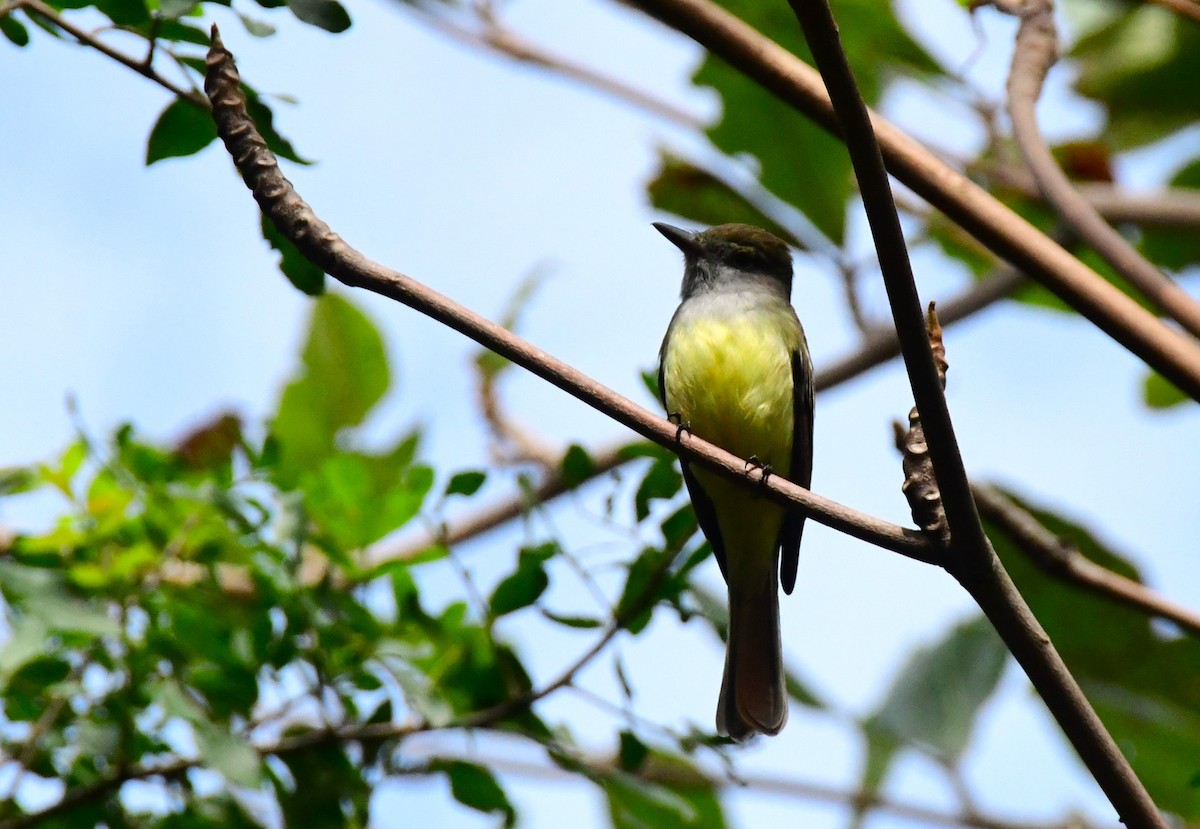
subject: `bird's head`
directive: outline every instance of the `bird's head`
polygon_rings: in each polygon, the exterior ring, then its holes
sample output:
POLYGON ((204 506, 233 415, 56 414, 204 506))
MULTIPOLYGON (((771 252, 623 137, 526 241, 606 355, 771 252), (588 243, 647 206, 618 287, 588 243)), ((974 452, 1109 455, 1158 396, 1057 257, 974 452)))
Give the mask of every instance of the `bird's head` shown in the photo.
POLYGON ((736 223, 719 225, 698 233, 694 233, 663 223, 654 223, 654 227, 684 253, 686 265, 683 293, 685 297, 708 284, 727 278, 765 279, 779 283, 789 295, 793 272, 790 250, 785 242, 770 232, 751 225, 736 223))

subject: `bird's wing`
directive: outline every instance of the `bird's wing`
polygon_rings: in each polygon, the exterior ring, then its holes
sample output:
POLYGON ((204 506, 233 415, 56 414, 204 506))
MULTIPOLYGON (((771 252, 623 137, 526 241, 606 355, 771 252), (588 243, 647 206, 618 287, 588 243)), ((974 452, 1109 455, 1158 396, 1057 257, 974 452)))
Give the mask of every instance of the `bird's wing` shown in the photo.
POLYGON ((715 508, 707 493, 699 483, 692 472, 688 463, 680 461, 684 479, 700 528, 712 547, 723 577, 728 581, 726 553, 715 508))
MULTIPOLYGON (((792 354, 792 373, 794 389, 793 410, 794 418, 791 459, 789 480, 809 490, 811 484, 813 445, 813 423, 814 405, 813 370, 807 347, 802 338, 799 348, 792 354)), ((797 574, 799 550, 805 518, 804 514, 793 509, 786 514, 780 534, 780 545, 782 552, 780 564, 780 580, 785 593, 790 594, 794 587, 797 574)))

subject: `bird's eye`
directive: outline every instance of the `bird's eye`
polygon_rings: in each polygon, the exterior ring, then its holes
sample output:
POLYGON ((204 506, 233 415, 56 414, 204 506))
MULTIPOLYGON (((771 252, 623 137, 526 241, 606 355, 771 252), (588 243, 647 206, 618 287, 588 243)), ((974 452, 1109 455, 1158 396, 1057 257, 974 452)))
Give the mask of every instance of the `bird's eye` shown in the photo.
POLYGON ((729 253, 728 258, 729 264, 740 269, 749 269, 754 267, 758 262, 758 258, 755 254, 755 252, 745 248, 735 248, 729 253))

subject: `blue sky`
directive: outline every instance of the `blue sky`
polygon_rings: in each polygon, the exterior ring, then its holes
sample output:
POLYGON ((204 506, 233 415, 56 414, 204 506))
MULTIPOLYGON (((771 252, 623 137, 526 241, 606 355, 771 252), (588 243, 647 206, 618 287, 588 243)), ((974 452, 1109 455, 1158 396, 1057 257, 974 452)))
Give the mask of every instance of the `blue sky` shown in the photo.
MULTIPOLYGON (((262 91, 293 94, 300 105, 277 104, 277 125, 316 166, 286 170, 316 211, 358 249, 495 318, 519 280, 537 268, 550 274, 525 313, 521 332, 534 343, 649 407, 638 373, 651 366, 678 293, 679 253, 654 232, 644 190, 660 146, 699 148, 672 126, 556 78, 465 49, 431 32, 398 6, 376 2, 352 8, 354 28, 335 37, 270 13, 281 35, 255 41, 228 14, 216 18, 246 77, 262 91)), ((0 50, 0 109, 7 161, 0 168, 0 333, 0 466, 36 461, 64 448, 74 429, 64 399, 73 394, 87 428, 102 436, 125 419, 166 441, 220 409, 234 408, 253 420, 269 414, 303 337, 308 301, 285 283, 257 231, 257 209, 226 157, 213 146, 198 156, 144 167, 145 137, 169 97, 163 90, 93 53, 36 33, 31 48, 0 50)), ((1200 605, 1190 548, 1200 531, 1196 495, 1197 408, 1150 414, 1137 401, 1142 369, 1136 360, 1077 318, 1005 305, 949 331, 949 399, 970 474, 1008 485, 1087 524, 1136 561, 1153 584, 1182 603, 1200 605)), ((784 648, 815 686, 851 712, 869 711, 909 652, 971 613, 970 601, 942 574, 814 526, 806 535, 797 592, 783 604, 784 648)), ((377 296, 351 294, 386 333, 396 375, 392 394, 371 426, 382 437, 422 423, 430 462, 444 472, 487 464, 485 434, 475 409, 471 342, 377 296)), ((1013 667, 971 747, 965 770, 982 806, 1006 817, 1053 818, 1076 806, 1103 820, 1112 816, 1013 667)), ((614 3, 523 0, 505 8, 506 21, 532 37, 709 118, 717 103, 686 81, 700 54, 694 45, 614 3)), ((818 399, 815 490, 898 523, 908 523, 889 424, 912 405, 903 371, 893 363, 818 399)), ((703 630, 660 615, 649 633, 619 646, 625 667, 639 687, 638 711, 674 724, 711 721, 721 664, 720 650, 703 630)), ((830 718, 796 711, 784 735, 745 750, 744 769, 850 787, 862 758, 856 738, 830 718)), ((503 390, 513 415, 551 441, 600 447, 628 436, 623 429, 535 378, 513 375, 503 390)), ((799 258, 794 297, 818 366, 854 347, 854 336, 831 270, 799 258)), ((506 776, 529 827, 604 825, 602 802, 586 787, 506 776)), ((962 106, 899 88, 884 104, 889 115, 924 138, 965 149, 979 138, 962 106)), ((408 780, 387 786, 379 799, 378 826, 402 826, 391 810, 426 815, 431 826, 482 826, 491 823, 452 804, 442 781, 408 780)), ((962 66, 976 46, 969 20, 950 1, 904 4, 923 41, 951 66, 962 66)), ((839 809, 745 792, 727 801, 739 826, 771 820, 817 828, 843 825, 839 809)), ((628 553, 626 541, 587 517, 604 493, 594 491, 554 511, 560 530, 600 562, 628 553)), ((1094 123, 1095 110, 1070 96, 1059 71, 1041 110, 1052 138, 1070 137, 1094 123)), ((936 768, 912 757, 898 765, 888 791, 933 805, 955 802, 936 768)), ((985 17, 986 45, 970 76, 995 96, 1001 89, 1012 25, 985 17)), ((464 548, 465 559, 484 583, 504 573, 519 527, 464 548)), ((586 637, 557 634, 538 641, 531 658, 537 676, 550 677, 588 645, 586 637)), ((577 698, 551 700, 545 711, 574 724, 595 749, 610 727, 577 698)), ((950 298, 963 280, 920 253, 914 258, 924 298, 950 298)), ((1142 154, 1120 168, 1131 185, 1152 186, 1168 162, 1162 152, 1142 154)), ((17 501, 0 524, 34 527, 48 519, 47 504, 17 501)), ((617 699, 610 661, 600 660, 582 678, 598 692, 617 699)), ((423 575, 430 591, 449 600, 461 586, 447 570, 423 575)), ((568 608, 587 599, 565 583, 551 594, 551 605, 568 608)), ((516 619, 509 634, 530 644, 544 629, 516 619)), ((867 307, 883 315, 882 290, 870 287, 867 307)))

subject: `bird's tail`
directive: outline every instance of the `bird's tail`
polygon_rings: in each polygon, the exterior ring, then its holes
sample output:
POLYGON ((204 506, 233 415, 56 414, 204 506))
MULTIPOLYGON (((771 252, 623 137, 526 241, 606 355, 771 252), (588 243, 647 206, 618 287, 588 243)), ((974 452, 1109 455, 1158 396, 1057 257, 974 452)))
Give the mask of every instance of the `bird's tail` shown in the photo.
POLYGON ((773 735, 778 733, 786 724, 788 709, 781 649, 777 571, 772 567, 763 569, 770 575, 752 584, 731 586, 729 593, 729 620, 726 659, 716 718, 717 732, 741 741, 758 732, 773 735))

